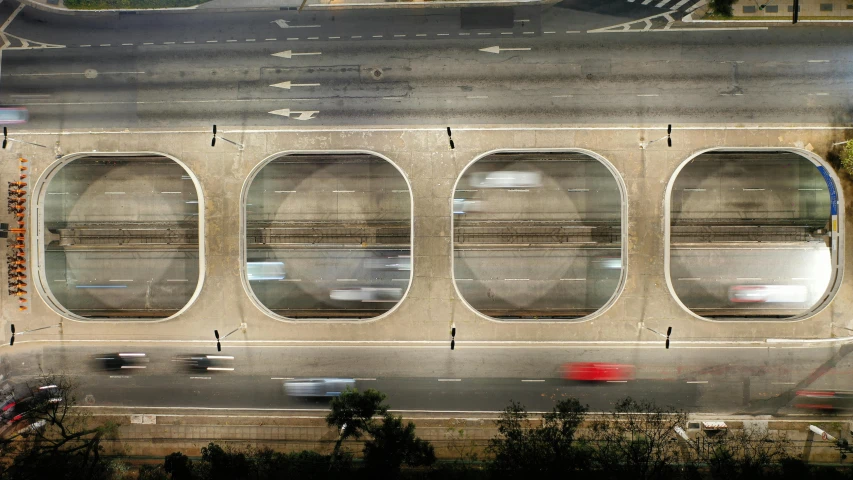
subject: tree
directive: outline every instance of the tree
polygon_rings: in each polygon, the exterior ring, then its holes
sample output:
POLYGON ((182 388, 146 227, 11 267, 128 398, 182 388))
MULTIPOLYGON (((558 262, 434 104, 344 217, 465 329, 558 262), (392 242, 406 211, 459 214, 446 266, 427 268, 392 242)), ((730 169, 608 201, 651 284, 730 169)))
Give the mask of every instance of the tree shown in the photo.
POLYGON ((841 165, 844 170, 849 174, 853 175, 853 140, 848 140, 844 145, 842 150, 841 157, 841 165))
POLYGON ((76 403, 75 386, 67 377, 56 375, 43 375, 35 385, 28 385, 24 394, 18 396, 15 408, 19 410, 20 418, 13 426, 18 431, 10 436, 5 445, 7 458, 13 457, 3 477, 11 479, 31 479, 52 478, 75 479, 108 479, 112 474, 112 468, 101 456, 102 449, 101 440, 105 435, 115 434, 117 424, 93 425, 91 417, 80 412, 70 411, 76 403))
POLYGON ((686 413, 669 408, 665 409, 646 401, 639 402, 627 396, 616 404, 612 413, 592 423, 590 438, 595 447, 592 451, 592 458, 595 468, 611 478, 631 478, 641 480, 662 478, 672 472, 673 466, 684 461, 681 451, 673 440, 674 427, 686 424, 686 413))
POLYGON ((576 433, 583 421, 587 407, 580 404, 578 400, 571 398, 559 402, 551 411, 543 416, 543 422, 541 426, 532 427, 525 407, 514 401, 504 409, 496 423, 498 430, 498 435, 490 441, 488 451, 494 455, 490 468, 495 472, 505 476, 517 475, 526 477, 529 472, 555 474, 583 470, 588 466, 588 449, 575 445, 576 433))
POLYGON ((363 452, 365 467, 368 471, 383 478, 390 478, 398 476, 403 463, 410 467, 429 466, 436 462, 436 458, 433 446, 427 441, 418 438, 415 434, 415 426, 411 421, 403 426, 401 417, 386 413, 381 424, 372 426, 369 432, 373 438, 366 441, 363 452))
POLYGON ((736 0, 710 0, 709 5, 711 11, 719 15, 726 17, 733 17, 733 5, 736 0))
POLYGON ((193 465, 191 460, 187 456, 180 452, 173 452, 173 453, 165 457, 163 469, 169 476, 170 480, 192 480, 193 465))
POLYGON ((791 460, 791 442, 786 436, 773 434, 765 428, 752 428, 745 428, 706 440, 707 461, 713 478, 726 479, 755 479, 778 473, 783 462, 791 460))
POLYGON ((382 403, 385 399, 386 395, 374 389, 369 389, 363 392, 353 389, 347 388, 339 397, 333 398, 330 404, 330 412, 326 417, 327 426, 334 427, 340 432, 332 454, 332 460, 336 462, 339 458, 339 451, 343 441, 349 438, 359 439, 375 425, 373 417, 377 415, 386 415, 389 406, 382 403))

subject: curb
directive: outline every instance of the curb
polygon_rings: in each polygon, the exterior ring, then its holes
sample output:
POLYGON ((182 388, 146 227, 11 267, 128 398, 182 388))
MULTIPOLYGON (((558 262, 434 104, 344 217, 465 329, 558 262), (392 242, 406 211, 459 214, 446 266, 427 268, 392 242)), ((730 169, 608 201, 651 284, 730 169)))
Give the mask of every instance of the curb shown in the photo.
MULTIPOLYGON (((161 14, 165 13, 174 14, 201 13, 225 13, 297 10, 295 6, 224 7, 206 7, 202 4, 190 7, 159 8, 151 9, 117 9, 95 10, 75 10, 51 6, 30 0, 17 0, 22 4, 37 10, 63 15, 94 16, 112 16, 124 14, 161 14)), ((376 8, 455 8, 469 6, 510 6, 557 3, 559 0, 438 0, 434 1, 414 2, 396 1, 391 3, 385 2, 366 2, 335 5, 331 4, 307 4, 303 10, 334 10, 376 8)))

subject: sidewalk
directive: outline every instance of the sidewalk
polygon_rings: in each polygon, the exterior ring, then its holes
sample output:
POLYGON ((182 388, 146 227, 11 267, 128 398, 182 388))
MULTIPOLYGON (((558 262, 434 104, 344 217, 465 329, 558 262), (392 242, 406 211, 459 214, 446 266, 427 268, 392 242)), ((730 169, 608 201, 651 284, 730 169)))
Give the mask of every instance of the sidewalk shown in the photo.
POLYGON ((79 12, 94 13, 107 13, 127 11, 138 12, 165 12, 184 13, 193 11, 216 12, 250 11, 255 10, 298 10, 301 5, 303 10, 320 10, 342 8, 391 8, 396 7, 407 8, 444 7, 511 5, 545 3, 549 0, 304 0, 304 7, 303 0, 211 0, 196 6, 171 8, 137 9, 92 10, 68 9, 64 4, 64 0, 17 0, 21 3, 38 9, 60 13, 75 13, 79 12))
MULTIPOLYGON (((722 17, 713 13, 710 8, 706 5, 686 17, 684 21, 707 23, 714 22, 728 22, 732 21, 743 22, 782 23, 792 24, 793 14, 793 0, 737 0, 733 6, 733 15, 729 18, 722 17)), ((846 0, 801 0, 799 9, 798 22, 846 22, 853 21, 853 2, 846 0)))

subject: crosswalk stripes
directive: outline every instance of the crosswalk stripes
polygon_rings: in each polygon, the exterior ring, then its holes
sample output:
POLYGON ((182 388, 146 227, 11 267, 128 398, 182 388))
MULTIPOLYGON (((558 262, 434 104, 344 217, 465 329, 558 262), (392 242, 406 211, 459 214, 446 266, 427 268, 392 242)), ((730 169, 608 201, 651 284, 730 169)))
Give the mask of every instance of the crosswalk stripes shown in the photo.
POLYGON ((669 11, 682 10, 690 12, 708 3, 708 0, 625 0, 629 3, 640 4, 657 8, 665 9, 669 11))

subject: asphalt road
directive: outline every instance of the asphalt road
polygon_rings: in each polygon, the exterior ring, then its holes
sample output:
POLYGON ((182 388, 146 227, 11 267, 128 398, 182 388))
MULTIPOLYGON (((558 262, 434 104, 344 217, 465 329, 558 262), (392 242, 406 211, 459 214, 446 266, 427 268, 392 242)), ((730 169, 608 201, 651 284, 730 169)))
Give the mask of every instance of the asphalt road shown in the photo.
POLYGON ((531 348, 519 347, 468 347, 460 340, 455 351, 439 346, 348 347, 270 346, 234 346, 224 342, 222 354, 234 356, 232 372, 188 372, 171 360, 175 355, 196 352, 216 353, 212 343, 182 346, 149 344, 106 345, 77 344, 70 348, 48 346, 32 349, 22 337, 13 348, 3 351, 4 374, 16 382, 36 382, 40 372, 71 375, 78 386, 77 394, 81 404, 109 406, 217 408, 229 410, 324 408, 324 403, 286 397, 281 386, 286 379, 313 377, 355 377, 357 388, 375 388, 388 394, 388 402, 394 409, 441 411, 497 411, 515 399, 535 411, 547 410, 563 396, 576 396, 594 411, 607 411, 616 400, 627 395, 694 412, 773 414, 803 413, 791 405, 797 390, 805 388, 838 390, 850 387, 850 348, 724 348, 679 346, 676 339, 672 348, 600 347, 531 348), (602 361, 636 365, 636 380, 621 383, 573 383, 560 379, 561 364, 578 361, 602 361), (100 353, 119 351, 148 353, 147 369, 101 372, 91 359, 100 353))
MULTIPOLYGON (((0 103, 26 105, 31 111, 30 129, 109 127, 199 127, 216 123, 235 126, 597 123, 622 124, 774 122, 838 124, 850 121, 850 82, 853 66, 845 53, 853 41, 853 32, 846 28, 811 27, 713 31, 681 31, 601 33, 596 30, 659 13, 660 9, 631 7, 617 2, 593 9, 588 2, 564 2, 555 6, 514 8, 508 24, 503 15, 485 16, 484 22, 473 26, 470 15, 457 9, 407 11, 401 15, 353 10, 323 13, 232 14, 152 15, 73 19, 23 10, 6 29, 9 34, 29 40, 28 50, 16 50, 20 42, 3 50, 0 103), (494 47, 516 49, 493 54, 480 49, 494 47), (66 48, 36 48, 41 41, 66 48), (291 81, 290 89, 271 86, 291 81), (276 20, 291 21, 282 29, 276 20)), ((0 4, 0 17, 10 15, 13 2, 0 4)))

